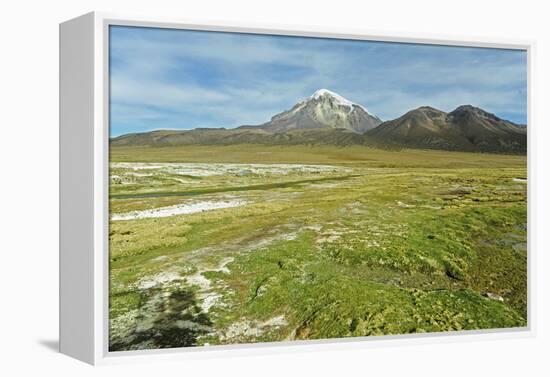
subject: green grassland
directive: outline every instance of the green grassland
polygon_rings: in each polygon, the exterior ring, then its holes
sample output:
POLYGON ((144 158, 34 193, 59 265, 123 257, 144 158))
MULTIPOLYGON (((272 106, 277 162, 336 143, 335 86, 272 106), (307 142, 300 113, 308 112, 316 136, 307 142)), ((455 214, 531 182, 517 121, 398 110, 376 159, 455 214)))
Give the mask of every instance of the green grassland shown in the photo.
POLYGON ((362 146, 339 147, 326 145, 295 146, 291 145, 272 146, 249 144, 239 145, 215 146, 208 145, 152 147, 144 146, 119 146, 110 148, 110 160, 116 162, 192 162, 215 163, 283 163, 324 164, 355 164, 359 163, 364 167, 431 167, 444 168, 467 167, 526 167, 526 159, 525 155, 504 155, 481 153, 453 152, 434 150, 406 149, 402 150, 378 149, 362 146))
POLYGON ((238 201, 238 206, 163 217, 149 217, 110 222, 110 350, 123 350, 393 334, 518 327, 527 326, 526 156, 411 150, 392 151, 357 147, 241 145, 237 146, 133 147, 111 147, 110 214, 159 209, 183 204, 238 201), (314 168, 295 165, 288 169, 280 164, 315 164, 314 168))

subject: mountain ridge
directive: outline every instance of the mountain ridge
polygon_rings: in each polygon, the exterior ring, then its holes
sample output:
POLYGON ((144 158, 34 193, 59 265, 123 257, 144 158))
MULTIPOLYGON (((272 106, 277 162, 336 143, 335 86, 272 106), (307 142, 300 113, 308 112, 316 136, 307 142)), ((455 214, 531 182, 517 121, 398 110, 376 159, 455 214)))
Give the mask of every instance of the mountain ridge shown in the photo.
POLYGON ((304 100, 297 103, 290 109, 274 115, 271 120, 259 125, 245 125, 230 129, 222 128, 197 128, 190 130, 158 130, 147 132, 126 134, 111 139, 112 146, 130 146, 134 145, 149 146, 208 145, 255 144, 278 145, 317 144, 343 146, 360 145, 388 148, 414 148, 497 153, 525 153, 527 147, 526 126, 518 125, 472 105, 462 105, 450 112, 445 112, 429 106, 423 106, 410 110, 400 117, 384 122, 375 115, 370 114, 366 108, 326 89, 320 89, 304 100))
POLYGON ((373 143, 378 144, 418 148, 468 151, 522 153, 526 151, 527 144, 526 129, 512 122, 500 118, 493 114, 472 105, 461 105, 451 112, 447 113, 440 110, 425 106, 410 111, 398 118, 390 121, 384 122, 364 135, 373 143))

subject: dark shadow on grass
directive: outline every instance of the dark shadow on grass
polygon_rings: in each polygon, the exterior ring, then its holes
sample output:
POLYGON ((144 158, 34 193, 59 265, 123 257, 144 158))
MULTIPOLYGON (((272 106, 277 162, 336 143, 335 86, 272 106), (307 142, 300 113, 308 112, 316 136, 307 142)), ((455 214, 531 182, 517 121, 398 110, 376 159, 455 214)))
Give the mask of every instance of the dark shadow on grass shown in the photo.
MULTIPOLYGON (((137 319, 137 323, 148 323, 153 316, 152 324, 144 329, 136 328, 132 335, 120 340, 111 340, 110 351, 168 348, 196 346, 199 336, 210 332, 212 323, 206 314, 202 312, 196 301, 195 293, 184 290, 179 290, 171 293, 169 297, 163 300, 153 308, 143 310, 137 319)), ((142 298, 142 307, 162 295, 162 291, 153 289, 146 292, 142 298)))

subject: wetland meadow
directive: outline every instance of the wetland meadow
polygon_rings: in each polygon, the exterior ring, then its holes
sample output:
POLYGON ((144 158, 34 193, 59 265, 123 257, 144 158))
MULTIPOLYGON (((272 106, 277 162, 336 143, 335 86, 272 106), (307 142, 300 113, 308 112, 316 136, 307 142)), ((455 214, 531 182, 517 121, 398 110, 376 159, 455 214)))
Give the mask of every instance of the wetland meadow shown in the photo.
POLYGON ((527 326, 527 253, 526 156, 414 150, 390 151, 365 148, 248 146, 162 148, 111 147, 110 182, 110 347, 111 351, 328 338, 520 327, 527 326))

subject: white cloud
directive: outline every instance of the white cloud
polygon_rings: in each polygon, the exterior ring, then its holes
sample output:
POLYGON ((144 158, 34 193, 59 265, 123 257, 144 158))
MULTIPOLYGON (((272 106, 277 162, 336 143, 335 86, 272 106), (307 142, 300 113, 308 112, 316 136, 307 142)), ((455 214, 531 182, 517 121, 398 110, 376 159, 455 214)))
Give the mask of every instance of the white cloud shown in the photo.
POLYGON ((415 107, 429 105, 448 111, 461 104, 470 103, 496 113, 503 112, 520 116, 525 113, 525 93, 520 90, 525 87, 525 62, 502 53, 503 58, 479 57, 480 50, 449 50, 457 60, 444 59, 432 50, 419 50, 417 46, 397 46, 389 54, 385 44, 373 44, 357 52, 351 42, 328 42, 317 39, 281 38, 209 33, 146 33, 138 31, 131 33, 114 34, 112 41, 113 60, 112 81, 113 123, 150 125, 154 121, 160 129, 168 124, 183 124, 187 127, 214 126, 233 126, 262 123, 276 113, 287 109, 319 88, 326 87, 366 106, 369 110, 385 119, 396 117, 415 107), (213 74, 203 72, 202 68, 216 68, 213 74))

